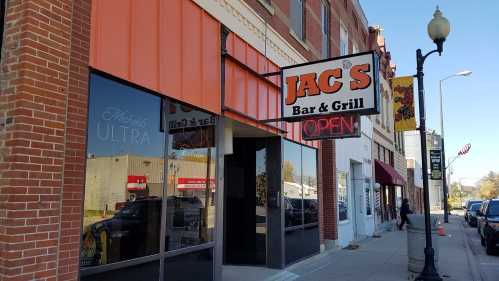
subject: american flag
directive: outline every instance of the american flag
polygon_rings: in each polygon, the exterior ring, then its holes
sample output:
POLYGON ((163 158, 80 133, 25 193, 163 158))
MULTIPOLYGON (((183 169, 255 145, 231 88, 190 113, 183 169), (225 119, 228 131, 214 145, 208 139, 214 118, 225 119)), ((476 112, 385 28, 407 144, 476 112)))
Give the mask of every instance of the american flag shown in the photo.
POLYGON ((464 155, 469 152, 470 148, 471 148, 471 144, 469 143, 467 144, 458 152, 458 156, 460 156, 464 155))

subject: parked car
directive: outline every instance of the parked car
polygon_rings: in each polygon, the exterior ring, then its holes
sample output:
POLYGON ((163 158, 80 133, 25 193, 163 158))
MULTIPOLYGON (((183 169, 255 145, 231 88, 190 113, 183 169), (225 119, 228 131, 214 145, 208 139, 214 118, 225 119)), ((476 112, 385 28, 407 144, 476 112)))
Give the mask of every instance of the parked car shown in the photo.
POLYGON ((470 226, 475 227, 477 226, 477 218, 476 213, 481 207, 482 203, 474 203, 476 204, 472 204, 469 211, 467 211, 467 215, 466 213, 468 223, 470 226))
MULTIPOLYGON (((162 199, 158 197, 147 197, 125 203, 121 209, 111 218, 102 220, 94 223, 85 228, 82 239, 82 254, 80 260, 80 267, 102 265, 159 253, 162 199)), ((201 214, 202 202, 196 197, 183 197, 169 196, 167 200, 167 218, 166 249, 176 249, 185 244, 199 244, 200 236, 201 214)))
POLYGON ((478 203, 482 203, 482 200, 476 200, 473 199, 471 200, 466 201, 466 203, 464 207, 463 207, 465 212, 464 217, 467 222, 468 220, 468 211, 470 210, 471 206, 472 205, 478 203))
POLYGON ((491 254, 495 253, 499 242, 499 199, 491 199, 483 202, 481 208, 477 212, 477 230, 480 235, 481 242, 483 246, 485 246, 487 254, 491 254))

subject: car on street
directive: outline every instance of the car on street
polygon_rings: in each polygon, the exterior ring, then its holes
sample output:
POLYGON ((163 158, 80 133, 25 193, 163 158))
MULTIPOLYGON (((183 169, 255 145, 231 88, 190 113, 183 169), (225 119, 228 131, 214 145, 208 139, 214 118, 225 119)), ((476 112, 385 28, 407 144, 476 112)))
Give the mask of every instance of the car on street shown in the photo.
POLYGON ((477 230, 480 236, 481 243, 486 249, 486 253, 490 255, 495 253, 497 249, 499 242, 499 199, 491 199, 483 202, 481 208, 477 212, 477 230))
POLYGON ((467 201, 466 202, 466 203, 464 207, 463 207, 465 212, 464 217, 467 222, 468 222, 468 212, 473 204, 480 203, 482 203, 483 200, 480 200, 472 199, 467 201))
POLYGON ((472 227, 476 227, 477 225, 477 218, 476 213, 481 207, 482 203, 476 203, 471 205, 470 210, 468 210, 466 215, 468 219, 468 224, 472 227))

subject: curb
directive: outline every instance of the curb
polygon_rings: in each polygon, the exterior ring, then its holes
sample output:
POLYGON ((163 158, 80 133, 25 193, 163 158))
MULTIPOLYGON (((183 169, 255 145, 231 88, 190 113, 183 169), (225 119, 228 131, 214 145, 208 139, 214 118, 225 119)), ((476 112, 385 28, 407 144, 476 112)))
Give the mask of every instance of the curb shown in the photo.
POLYGON ((459 225, 459 227, 463 235, 464 245, 465 246, 466 258, 468 265, 471 270, 471 274, 473 279, 473 281, 484 281, 476 263, 475 261, 474 263, 472 256, 473 256, 465 230, 462 222, 460 220, 459 225))

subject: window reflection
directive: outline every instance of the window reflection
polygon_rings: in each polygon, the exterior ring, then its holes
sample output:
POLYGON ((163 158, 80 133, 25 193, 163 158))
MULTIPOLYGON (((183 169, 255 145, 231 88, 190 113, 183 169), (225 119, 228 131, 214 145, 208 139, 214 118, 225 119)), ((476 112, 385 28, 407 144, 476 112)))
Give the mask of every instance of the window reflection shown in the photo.
POLYGON ((284 188, 283 194, 284 198, 285 216, 285 226, 288 227, 297 226, 303 224, 303 207, 302 202, 303 196, 303 192, 301 180, 302 175, 301 154, 301 146, 289 141, 284 141, 284 151, 283 156, 284 160, 283 165, 284 188))
POLYGON ((170 102, 168 109, 168 177, 167 202, 166 250, 173 250, 201 244, 213 240, 213 235, 215 223, 215 149, 214 134, 215 116, 206 113, 175 102, 170 102))
POLYGON ((371 197, 371 190, 368 186, 365 188, 366 204, 366 215, 370 215, 372 214, 371 197))
POLYGON ((348 198, 347 177, 347 173, 342 171, 337 171, 338 193, 338 212, 339 220, 341 220, 339 221, 348 220, 348 198))
POLYGON ((163 177, 163 164, 164 134, 160 132, 160 98, 96 75, 91 75, 90 89, 85 194, 82 241, 80 265, 84 267, 102 265, 153 254, 159 252, 159 239, 163 177))
POLYGON ((304 218, 304 224, 314 223, 318 222, 319 207, 318 200, 317 177, 317 159, 316 150, 308 147, 303 147, 302 154, 303 166, 302 164, 303 174, 303 196, 304 218))

